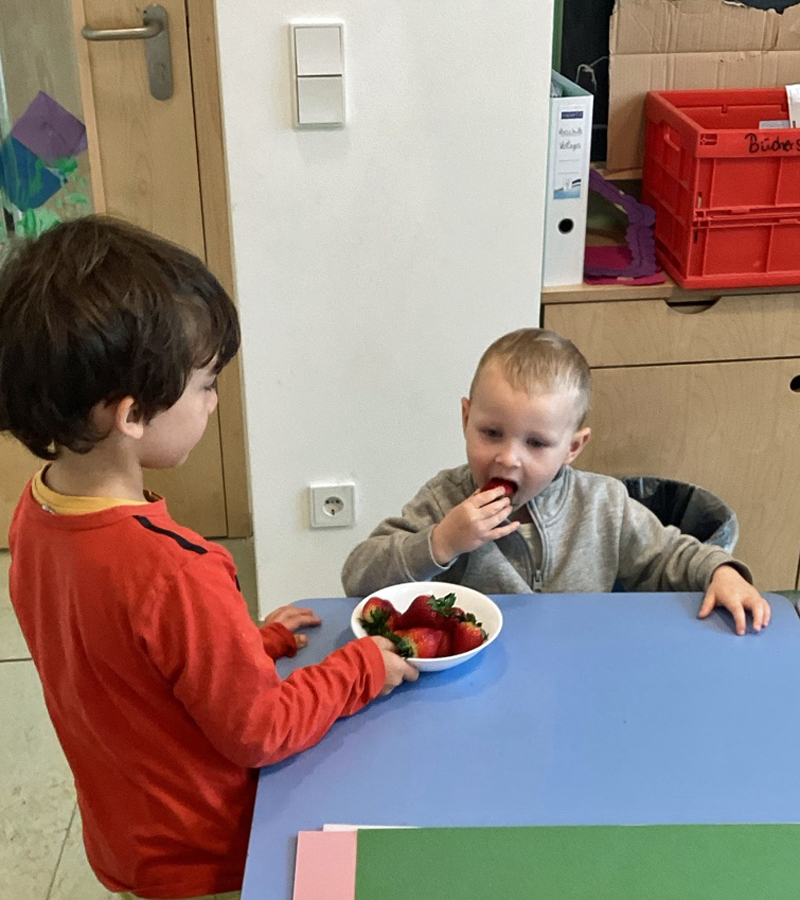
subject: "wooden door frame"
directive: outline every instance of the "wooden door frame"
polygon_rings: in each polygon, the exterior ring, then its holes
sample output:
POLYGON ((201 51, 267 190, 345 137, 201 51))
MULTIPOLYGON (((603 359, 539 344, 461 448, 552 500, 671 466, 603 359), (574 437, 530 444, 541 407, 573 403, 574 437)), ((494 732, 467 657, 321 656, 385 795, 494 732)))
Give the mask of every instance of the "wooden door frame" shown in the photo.
MULTIPOLYGON (((215 0, 185 0, 188 20, 189 47, 196 126, 206 262, 228 292, 235 299, 229 201, 220 92, 215 7, 215 0)), ((247 451, 240 362, 238 355, 221 374, 218 385, 220 434, 227 519, 229 537, 243 537, 252 535, 252 521, 249 499, 247 451)))
MULTIPOLYGON (((235 301, 230 222, 221 104, 214 0, 184 0, 187 18, 191 72, 206 263, 235 301)), ((252 536, 252 519, 249 500, 248 467, 240 364, 238 355, 220 375, 218 386, 219 400, 218 413, 228 538, 252 536)), ((90 88, 91 84, 88 47, 80 32, 84 17, 82 0, 72 0, 76 50, 80 79, 95 207, 98 213, 106 208, 97 127, 90 88)))

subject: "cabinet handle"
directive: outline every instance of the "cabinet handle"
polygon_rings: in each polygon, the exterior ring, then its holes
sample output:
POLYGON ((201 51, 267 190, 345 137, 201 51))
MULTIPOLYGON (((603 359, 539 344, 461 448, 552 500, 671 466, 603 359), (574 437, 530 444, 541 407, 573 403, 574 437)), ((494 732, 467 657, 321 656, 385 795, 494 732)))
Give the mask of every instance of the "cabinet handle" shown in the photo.
POLYGON ((664 303, 673 311, 686 315, 692 315, 706 312, 713 308, 720 300, 722 296, 718 296, 700 300, 685 301, 664 299, 664 303))

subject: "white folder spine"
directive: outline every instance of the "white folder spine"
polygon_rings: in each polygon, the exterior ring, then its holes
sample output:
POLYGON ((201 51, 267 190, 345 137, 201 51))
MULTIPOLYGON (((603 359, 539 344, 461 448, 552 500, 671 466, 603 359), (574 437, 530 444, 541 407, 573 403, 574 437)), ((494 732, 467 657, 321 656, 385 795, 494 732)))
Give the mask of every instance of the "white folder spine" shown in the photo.
POLYGON ((593 95, 553 70, 551 79, 560 96, 550 98, 550 127, 543 266, 542 287, 580 284, 583 280, 592 125, 593 95))

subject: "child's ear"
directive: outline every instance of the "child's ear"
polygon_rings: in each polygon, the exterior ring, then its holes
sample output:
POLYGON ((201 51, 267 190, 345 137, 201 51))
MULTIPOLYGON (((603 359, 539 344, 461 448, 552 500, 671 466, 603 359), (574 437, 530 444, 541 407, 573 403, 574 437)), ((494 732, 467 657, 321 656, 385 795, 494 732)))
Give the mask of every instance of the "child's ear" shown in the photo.
POLYGON ((591 436, 591 430, 588 426, 575 432, 571 440, 568 454, 566 460, 566 464, 570 464, 576 459, 583 449, 591 436))
POLYGON ((468 398, 463 397, 461 401, 462 417, 462 431, 466 431, 468 420, 470 406, 470 402, 468 398))
POLYGON ((113 409, 114 427, 121 433, 130 438, 137 440, 142 437, 144 429, 144 419, 137 403, 133 397, 129 396, 111 405, 113 409))

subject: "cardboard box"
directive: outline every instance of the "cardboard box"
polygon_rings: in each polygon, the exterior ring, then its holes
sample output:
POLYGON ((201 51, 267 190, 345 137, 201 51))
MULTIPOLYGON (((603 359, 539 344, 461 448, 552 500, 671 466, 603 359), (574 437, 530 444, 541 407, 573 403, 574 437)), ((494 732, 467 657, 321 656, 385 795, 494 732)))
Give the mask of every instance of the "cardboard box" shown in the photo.
POLYGON ((789 7, 781 14, 717 0, 617 0, 610 22, 610 84, 607 169, 615 172, 642 168, 645 126, 644 100, 647 90, 702 89, 750 87, 779 87, 800 81, 800 5, 789 7))

